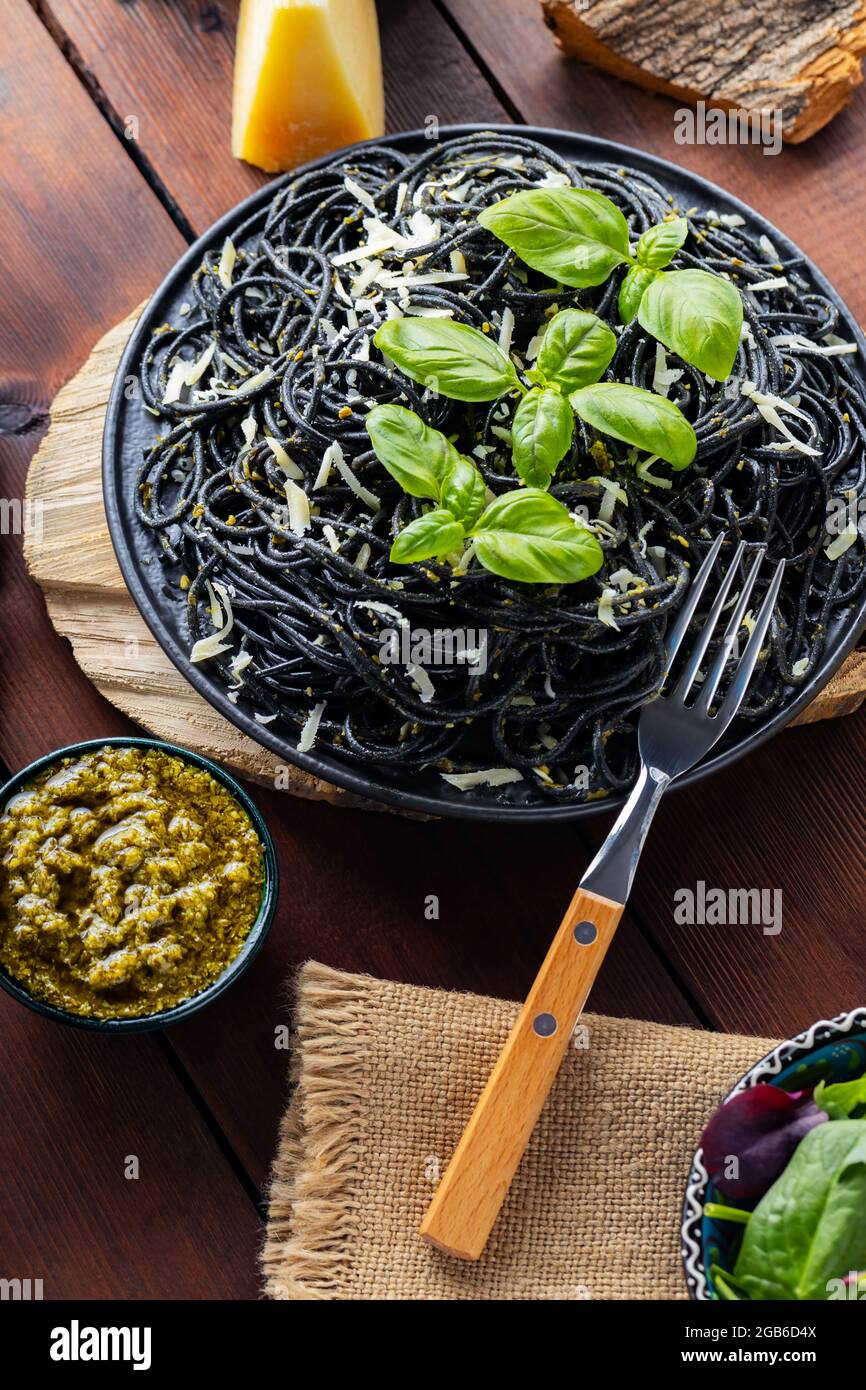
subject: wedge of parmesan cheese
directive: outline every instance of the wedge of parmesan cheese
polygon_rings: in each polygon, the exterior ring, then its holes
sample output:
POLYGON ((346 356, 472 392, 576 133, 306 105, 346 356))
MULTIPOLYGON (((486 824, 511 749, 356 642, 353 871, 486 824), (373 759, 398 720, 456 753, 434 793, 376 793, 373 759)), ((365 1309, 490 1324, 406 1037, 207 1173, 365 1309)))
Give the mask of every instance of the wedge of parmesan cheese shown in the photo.
POLYGON ((384 104, 378 28, 374 0, 241 0, 234 75, 232 154, 269 172, 285 170, 348 144, 384 133, 384 104))

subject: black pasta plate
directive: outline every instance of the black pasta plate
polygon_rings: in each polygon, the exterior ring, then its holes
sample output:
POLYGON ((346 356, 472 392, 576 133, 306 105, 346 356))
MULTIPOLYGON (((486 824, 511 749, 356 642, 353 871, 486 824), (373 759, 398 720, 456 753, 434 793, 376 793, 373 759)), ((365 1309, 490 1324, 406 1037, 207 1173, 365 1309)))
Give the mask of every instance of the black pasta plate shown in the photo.
MULTIPOLYGON (((267 205, 282 184, 345 153, 341 151, 306 165, 261 188, 216 222, 179 260, 147 304, 122 355, 110 396, 103 439, 103 490, 109 529, 123 576, 142 617, 169 658, 194 688, 232 724, 286 762, 359 796, 427 815, 519 822, 569 820, 616 809, 626 799, 622 793, 578 805, 551 804, 525 782, 461 792, 444 782, 436 771, 417 772, 356 765, 327 750, 298 751, 290 738, 256 722, 253 713, 231 703, 219 681, 188 659, 190 641, 183 619, 184 606, 164 583, 159 544, 134 519, 133 479, 144 448, 153 438, 155 423, 137 398, 128 398, 126 383, 138 374, 141 356, 155 326, 173 319, 188 293, 188 281, 206 249, 220 245, 233 230, 267 205)), ((866 341, 853 315, 809 258, 773 224, 724 190, 697 175, 635 149, 582 134, 535 127, 474 125, 442 127, 442 140, 485 130, 529 137, 578 164, 612 163, 643 171, 659 180, 685 206, 710 207, 744 216, 749 230, 767 235, 786 257, 801 256, 817 288, 837 304, 846 333, 859 344, 860 375, 866 392, 866 341)), ((730 764, 774 735, 812 700, 854 648, 866 622, 866 592, 835 622, 819 666, 796 696, 761 723, 735 726, 714 752, 676 784, 691 783, 730 764)), ((388 145, 410 153, 429 148, 429 137, 421 130, 366 142, 368 146, 388 145)))

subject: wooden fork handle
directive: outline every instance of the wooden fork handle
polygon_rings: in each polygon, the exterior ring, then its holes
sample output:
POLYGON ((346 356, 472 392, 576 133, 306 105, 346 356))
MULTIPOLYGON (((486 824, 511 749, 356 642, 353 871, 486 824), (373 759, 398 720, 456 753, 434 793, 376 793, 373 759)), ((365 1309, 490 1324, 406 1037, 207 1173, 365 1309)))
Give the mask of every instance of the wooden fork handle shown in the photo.
POLYGON ((564 1056, 576 1024, 624 909, 620 904, 578 889, 471 1117, 421 1225, 421 1237, 441 1249, 462 1259, 475 1260, 481 1255, 564 1056))

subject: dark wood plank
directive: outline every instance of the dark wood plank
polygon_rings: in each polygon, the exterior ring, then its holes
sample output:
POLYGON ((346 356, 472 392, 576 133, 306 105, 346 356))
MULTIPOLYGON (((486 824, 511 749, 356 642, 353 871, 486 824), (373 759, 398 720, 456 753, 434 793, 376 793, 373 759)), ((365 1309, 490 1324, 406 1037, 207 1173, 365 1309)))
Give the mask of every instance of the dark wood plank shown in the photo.
POLYGON ((866 285, 851 251, 852 226, 866 213, 866 188, 862 176, 862 134, 866 117, 866 87, 859 88, 850 107, 804 145, 786 147, 779 156, 765 156, 758 146, 676 144, 674 114, 680 103, 632 86, 602 72, 564 57, 542 21, 541 8, 534 0, 441 0, 442 7, 460 30, 517 119, 539 125, 574 130, 636 146, 707 177, 745 200, 779 225, 815 259, 862 321, 866 316, 866 285))
POLYGON ((256 1249, 260 1223, 252 1203, 155 1042, 150 1037, 103 1038, 47 1023, 3 995, 0 1001, 4 1064, 0 1071, 0 1240, 4 1278, 42 1279, 45 1299, 88 1298, 244 1299, 257 1297, 256 1249), (138 1160, 138 1178, 127 1177, 131 1157, 138 1160))
MULTIPOLYGON (((253 1205, 156 1041, 99 1039, 63 1030, 28 1013, 5 996, 0 1001, 5 1060, 0 1079, 0 1182, 3 1188, 4 1274, 45 1278, 45 1296, 254 1296, 257 1219, 253 1205), (123 1157, 138 1153, 143 1173, 137 1184, 123 1179, 123 1157)), ((6 497, 23 496, 25 464, 44 427, 50 395, 83 360, 94 340, 138 301, 182 249, 183 242, 27 3, 6 8, 0 37, 0 145, 5 150, 0 177, 4 313, 0 322, 0 427, 6 497)), ((19 536, 2 536, 4 621, 0 633, 0 755, 12 768, 70 739, 131 727, 103 702, 77 669, 68 648, 51 630, 39 591, 25 575, 19 536)))
MULTIPOLYGON (((143 0, 43 0, 44 12, 71 50, 71 58, 119 129, 136 129, 137 150, 198 233, 263 182, 266 176, 230 155, 231 87, 235 29, 239 0, 209 6, 184 0, 170 5, 143 0)), ((465 119, 498 121, 506 118, 504 110, 431 0, 382 0, 378 5, 386 83, 388 130, 399 130, 422 125, 430 114, 443 123, 465 119)))
MULTIPOLYGON (((23 498, 27 464, 47 424, 52 395, 83 362, 96 339, 146 295, 181 252, 185 244, 29 6, 20 0, 4 15, 0 43, 5 98, 0 105, 0 201, 4 207, 0 225, 4 310, 0 320, 0 438, 6 498, 23 498)), ((119 732, 132 727, 100 697, 73 662, 68 645, 53 632, 39 591, 26 574, 18 535, 2 535, 4 621, 0 635, 0 754, 12 769, 62 743, 93 734, 119 732)))
POLYGON ((786 1037, 815 1021, 858 1006, 866 999, 866 937, 864 933, 864 884, 866 880, 866 852, 862 804, 866 719, 862 713, 791 731, 701 787, 674 793, 663 805, 646 850, 632 902, 634 914, 649 928, 660 951, 670 958, 716 1027, 786 1037), (677 925, 674 915, 676 890, 695 887, 699 879, 708 887, 780 889, 782 896, 782 931, 765 935, 760 925, 677 925))

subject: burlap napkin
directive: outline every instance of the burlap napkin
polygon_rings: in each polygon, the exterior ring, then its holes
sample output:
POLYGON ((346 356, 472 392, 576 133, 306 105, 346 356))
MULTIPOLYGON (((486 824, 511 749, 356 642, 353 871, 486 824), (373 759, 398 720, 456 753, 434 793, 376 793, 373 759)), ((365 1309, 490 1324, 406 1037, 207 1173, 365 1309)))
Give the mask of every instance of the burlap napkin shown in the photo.
POLYGON ((341 973, 313 962, 301 970, 297 984, 293 1098, 283 1121, 273 1173, 263 1265, 266 1294, 279 1299, 518 1300, 686 1298, 679 1252, 680 1211, 691 1158, 704 1123, 731 1086, 774 1042, 586 1014, 540 1120, 484 1256, 476 1265, 461 1262, 426 1246, 417 1235, 418 1224, 517 1012, 518 1005, 489 998, 420 988, 341 973))

